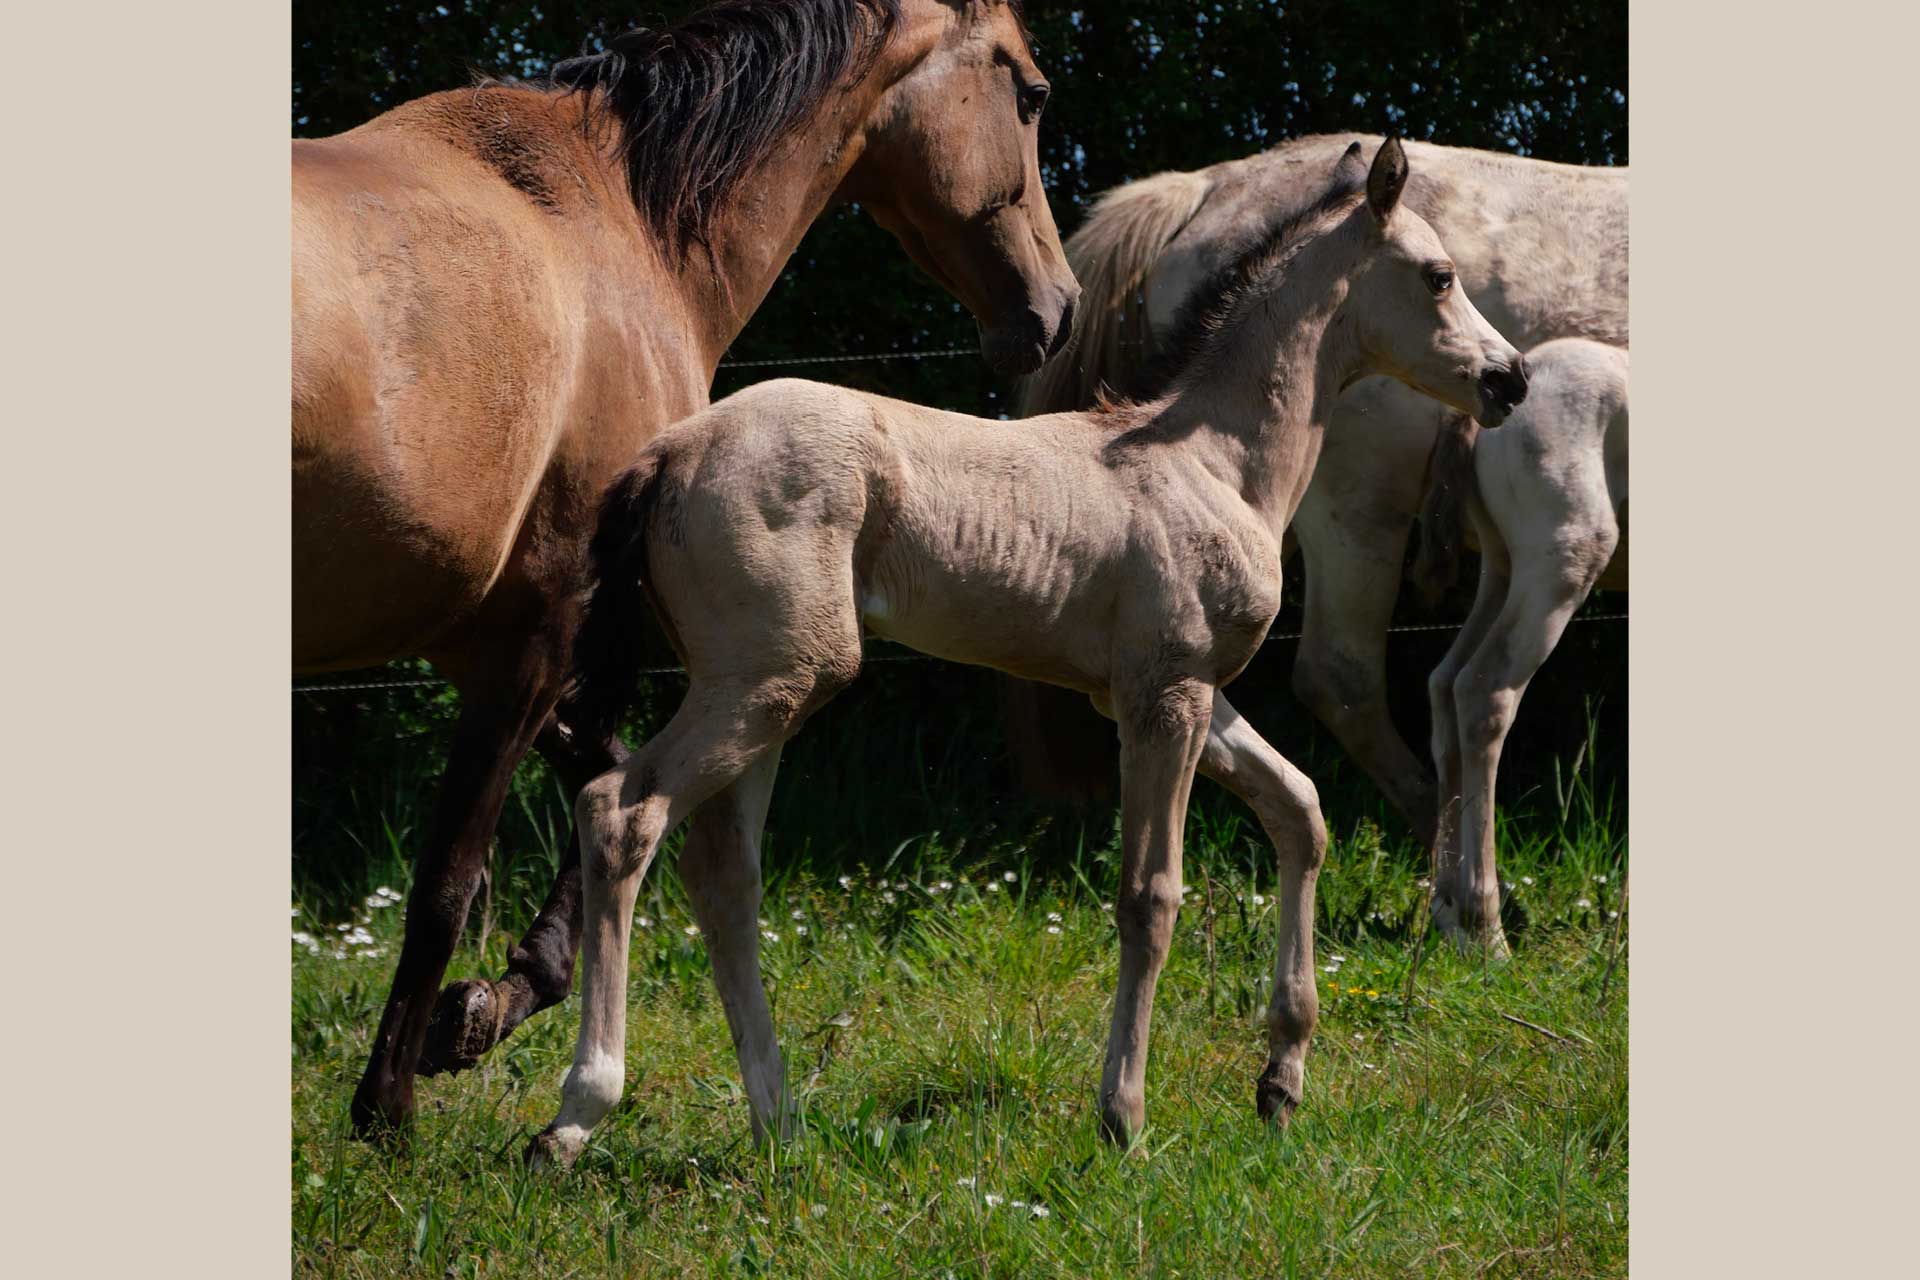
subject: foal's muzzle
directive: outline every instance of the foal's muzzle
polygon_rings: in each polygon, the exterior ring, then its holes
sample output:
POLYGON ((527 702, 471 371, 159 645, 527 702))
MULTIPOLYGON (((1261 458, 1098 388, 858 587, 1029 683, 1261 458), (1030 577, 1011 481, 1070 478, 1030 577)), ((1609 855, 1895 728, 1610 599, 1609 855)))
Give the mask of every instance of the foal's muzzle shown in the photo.
POLYGON ((1477 416, 1483 426, 1497 426, 1526 396, 1529 378, 1528 370, 1524 355, 1516 354, 1510 364, 1505 366, 1488 366, 1479 377, 1479 393, 1482 411, 1477 416))

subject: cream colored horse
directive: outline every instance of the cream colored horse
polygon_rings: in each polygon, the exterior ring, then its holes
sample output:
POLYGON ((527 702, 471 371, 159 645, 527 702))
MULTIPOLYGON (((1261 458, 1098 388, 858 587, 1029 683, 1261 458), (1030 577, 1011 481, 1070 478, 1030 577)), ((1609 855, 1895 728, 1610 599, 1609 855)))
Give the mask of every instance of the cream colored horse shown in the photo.
POLYGON ((1446 656, 1429 678, 1433 756, 1439 779, 1440 813, 1434 860, 1435 920, 1455 936, 1480 939, 1504 954, 1495 859, 1494 788, 1501 751, 1524 690, 1594 586, 1623 591, 1627 585, 1628 352, 1577 338, 1541 344, 1527 354, 1530 394, 1500 431, 1484 434, 1464 415, 1449 413, 1436 444, 1433 482, 1422 516, 1422 546, 1413 576, 1430 593, 1451 586, 1452 549, 1464 543, 1482 554, 1475 605, 1446 656))
POLYGON ((779 380, 738 393, 668 430, 611 491, 593 547, 600 578, 581 637, 582 705, 606 723, 630 697, 646 598, 686 663, 691 687, 671 723, 624 764, 586 785, 576 809, 585 885, 581 1035, 559 1113, 528 1154, 569 1163, 623 1091, 629 933, 636 893, 663 836, 693 818, 679 867, 713 962, 759 1136, 790 1127, 791 1103, 757 962, 761 828, 782 742, 860 671, 863 629, 949 660, 983 665, 1077 690, 1118 723, 1122 742, 1124 864, 1116 914, 1123 950, 1099 1106, 1106 1133, 1128 1141, 1144 1126, 1144 1071, 1151 1005, 1180 904, 1183 815, 1196 766, 1248 801, 1279 851, 1284 909, 1269 1020, 1270 1056, 1255 1095, 1262 1115, 1284 1117, 1302 1096, 1306 1047, 1318 1011, 1311 951, 1314 889, 1326 836, 1313 787, 1240 717, 1220 693, 1259 648, 1280 602, 1280 538, 1308 483, 1333 397, 1355 377, 1383 371, 1490 422, 1525 395, 1524 360, 1473 308, 1432 228, 1398 201, 1408 172, 1401 147, 1386 143, 1368 169, 1357 145, 1323 172, 1321 198, 1271 232, 1205 292, 1209 313, 1189 320, 1186 367, 1156 401, 1012 422, 981 420, 815 383, 779 380))
MULTIPOLYGON (((1290 530, 1307 568, 1303 632, 1293 668, 1293 687, 1427 843, 1434 841, 1438 800, 1432 775, 1391 722, 1385 686, 1386 639, 1439 420, 1434 403, 1389 378, 1357 382, 1335 405, 1324 452, 1290 530)), ((1211 273, 1259 236, 1271 219, 1310 202, 1347 137, 1309 137, 1199 171, 1163 173, 1107 192, 1068 245, 1068 257, 1085 289, 1077 314, 1076 342, 1027 383, 1022 411, 1039 414, 1090 405, 1101 385, 1127 395, 1167 343, 1178 313, 1211 273)), ((1624 348, 1627 344, 1628 170, 1564 165, 1467 149, 1408 143, 1415 174, 1405 198, 1451 250, 1465 284, 1492 325, 1525 349, 1557 337, 1586 337, 1624 348)), ((1034 739, 1014 739, 1032 775, 1072 788, 1065 775, 1079 773, 1083 786, 1106 777, 1100 751, 1110 732, 1045 689, 1041 709, 1021 716, 1035 727, 1034 739)))

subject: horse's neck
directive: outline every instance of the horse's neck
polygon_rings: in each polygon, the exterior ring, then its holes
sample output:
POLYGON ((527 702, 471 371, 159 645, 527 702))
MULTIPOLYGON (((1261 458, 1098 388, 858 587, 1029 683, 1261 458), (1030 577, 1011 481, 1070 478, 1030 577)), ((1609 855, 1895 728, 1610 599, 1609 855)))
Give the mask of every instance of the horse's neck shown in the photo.
POLYGON ((1327 418, 1354 362, 1354 353, 1327 332, 1332 307, 1309 286, 1284 290, 1240 322, 1232 340, 1219 347, 1209 366, 1180 379, 1170 401, 1158 416, 1171 438, 1239 492, 1279 539, 1298 508, 1321 452, 1327 418), (1312 308, 1299 305, 1302 296, 1317 300, 1312 308))
POLYGON ((715 230, 708 247, 690 246, 678 269, 684 290, 696 303, 693 311, 702 318, 702 343, 710 379, 719 360, 764 300, 808 229, 827 207, 862 153, 864 124, 885 86, 883 75, 871 74, 827 99, 778 146, 773 154, 741 179, 714 221, 715 230))

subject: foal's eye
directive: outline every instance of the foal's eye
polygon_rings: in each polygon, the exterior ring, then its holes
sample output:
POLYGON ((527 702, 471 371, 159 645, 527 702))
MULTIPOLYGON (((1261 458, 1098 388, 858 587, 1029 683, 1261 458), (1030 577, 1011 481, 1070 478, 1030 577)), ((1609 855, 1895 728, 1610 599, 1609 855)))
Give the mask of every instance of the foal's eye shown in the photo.
POLYGON ((1452 270, 1442 269, 1430 269, 1426 274, 1426 281, 1432 293, 1437 296, 1445 294, 1453 283, 1454 277, 1452 270))
POLYGON ((1020 88, 1020 112, 1024 121, 1030 122, 1038 117, 1044 109, 1050 94, 1050 86, 1043 84, 1036 84, 1020 88))

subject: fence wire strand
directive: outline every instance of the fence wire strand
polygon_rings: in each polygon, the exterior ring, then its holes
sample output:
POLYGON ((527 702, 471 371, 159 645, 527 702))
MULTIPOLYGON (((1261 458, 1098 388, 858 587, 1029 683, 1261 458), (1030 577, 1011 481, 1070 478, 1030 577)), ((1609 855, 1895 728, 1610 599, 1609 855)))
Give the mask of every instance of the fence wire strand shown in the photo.
MULTIPOLYGON (((331 683, 319 682, 292 685, 292 692, 310 694, 446 686, 450 682, 440 677, 415 677, 411 678, 331 683)), ((863 656, 863 665, 886 663, 935 662, 941 659, 913 652, 893 653, 867 651, 863 656)), ((1453 623, 1411 624, 1388 627, 1388 634, 1457 631, 1464 625, 1464 621, 1453 623)), ((1628 621, 1627 612, 1575 616, 1570 623, 1628 621)), ((643 677, 686 676, 683 666, 641 668, 638 674, 643 677)), ((1301 639, 1303 632, 1296 631, 1269 635, 1262 646, 1301 639)))

